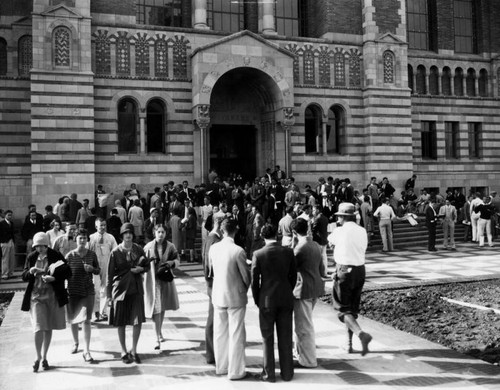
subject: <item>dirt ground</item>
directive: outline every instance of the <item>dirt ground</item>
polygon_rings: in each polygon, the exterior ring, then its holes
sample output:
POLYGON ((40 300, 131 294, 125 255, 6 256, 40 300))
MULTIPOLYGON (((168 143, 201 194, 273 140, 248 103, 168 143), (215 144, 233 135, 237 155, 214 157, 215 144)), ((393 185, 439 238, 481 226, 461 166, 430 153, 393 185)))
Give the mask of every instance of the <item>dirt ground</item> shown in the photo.
POLYGON ((362 309, 361 314, 367 317, 440 344, 466 354, 498 365, 500 361, 500 314, 495 313, 492 309, 500 310, 500 279, 479 282, 457 283, 435 286, 425 286, 404 289, 364 292, 362 296, 362 309), (490 308, 489 310, 481 310, 462 306, 445 301, 443 297, 490 308))

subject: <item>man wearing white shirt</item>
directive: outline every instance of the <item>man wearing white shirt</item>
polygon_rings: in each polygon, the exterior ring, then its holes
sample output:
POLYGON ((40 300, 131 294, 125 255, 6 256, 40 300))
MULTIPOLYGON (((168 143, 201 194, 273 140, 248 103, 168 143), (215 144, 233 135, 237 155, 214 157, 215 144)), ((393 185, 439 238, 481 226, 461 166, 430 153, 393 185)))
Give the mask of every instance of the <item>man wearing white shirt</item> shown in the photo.
POLYGON ((339 319, 346 325, 348 337, 347 346, 347 353, 353 353, 352 340, 353 334, 357 334, 362 344, 362 356, 369 352, 368 345, 372 339, 371 335, 363 331, 357 322, 362 289, 365 281, 365 254, 367 247, 367 234, 364 228, 356 224, 355 207, 352 203, 341 203, 337 214, 339 227, 330 234, 328 240, 334 247, 334 256, 336 267, 333 277, 334 283, 333 291, 334 307, 338 312, 339 319))
POLYGON ((105 219, 99 218, 95 221, 96 233, 90 234, 88 248, 96 253, 101 271, 99 275, 93 275, 93 279, 95 288, 95 302, 94 304, 96 321, 106 321, 108 317, 106 312, 108 305, 109 297, 107 297, 107 290, 106 286, 107 282, 107 274, 110 255, 112 250, 117 247, 117 243, 113 235, 106 232, 107 225, 105 219))
POLYGON ((455 206, 451 205, 450 200, 446 200, 445 205, 441 206, 439 213, 439 217, 443 218, 443 223, 444 241, 443 246, 447 249, 452 250, 456 250, 454 235, 455 228, 455 224, 457 220, 457 212, 455 206))
POLYGON ((379 228, 383 243, 383 252, 388 252, 393 250, 392 220, 396 218, 394 211, 390 205, 389 206, 390 202, 389 198, 384 198, 382 204, 378 207, 373 216, 379 218, 379 228))
POLYGON ((474 242, 478 242, 479 240, 477 232, 478 232, 478 222, 480 217, 480 213, 475 211, 476 207, 484 203, 479 192, 474 193, 474 197, 470 203, 470 210, 472 233, 472 241, 474 242))

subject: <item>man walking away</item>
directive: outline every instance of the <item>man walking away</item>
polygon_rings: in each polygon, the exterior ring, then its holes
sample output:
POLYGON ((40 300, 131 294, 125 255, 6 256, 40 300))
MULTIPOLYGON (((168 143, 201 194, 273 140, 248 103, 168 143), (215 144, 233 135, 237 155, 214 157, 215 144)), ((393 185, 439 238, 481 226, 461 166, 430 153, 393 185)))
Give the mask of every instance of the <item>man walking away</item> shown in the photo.
POLYGON ((251 274, 252 278, 252 292, 255 303, 259 308, 259 323, 263 341, 264 367, 260 378, 264 381, 275 382, 274 335, 274 329, 276 325, 281 376, 283 380, 288 381, 292 379, 294 374, 293 363, 293 331, 292 318, 294 302, 293 289, 296 283, 297 275, 294 254, 291 248, 282 246, 276 242, 276 228, 270 224, 266 224, 262 229, 261 234, 265 241, 265 246, 253 254, 251 274))
POLYGON ((367 246, 367 237, 366 230, 362 227, 356 224, 355 206, 348 203, 343 203, 339 205, 339 210, 336 214, 338 217, 338 222, 341 226, 333 231, 329 237, 329 241, 334 247, 335 271, 333 277, 334 282, 333 293, 334 308, 339 312, 338 317, 346 326, 348 335, 347 348, 348 353, 353 353, 352 342, 353 333, 359 337, 362 348, 362 356, 369 352, 368 345, 372 339, 371 335, 363 331, 357 322, 362 289, 365 281, 365 254, 367 246))

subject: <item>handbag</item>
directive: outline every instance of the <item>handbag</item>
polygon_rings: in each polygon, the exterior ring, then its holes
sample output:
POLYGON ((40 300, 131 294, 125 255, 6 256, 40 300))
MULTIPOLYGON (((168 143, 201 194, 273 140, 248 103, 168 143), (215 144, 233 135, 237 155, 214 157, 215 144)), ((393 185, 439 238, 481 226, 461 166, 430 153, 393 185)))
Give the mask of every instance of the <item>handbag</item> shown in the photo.
POLYGON ((157 276, 159 280, 167 282, 172 282, 174 278, 173 274, 170 267, 167 263, 164 263, 159 266, 157 270, 156 275, 157 276))

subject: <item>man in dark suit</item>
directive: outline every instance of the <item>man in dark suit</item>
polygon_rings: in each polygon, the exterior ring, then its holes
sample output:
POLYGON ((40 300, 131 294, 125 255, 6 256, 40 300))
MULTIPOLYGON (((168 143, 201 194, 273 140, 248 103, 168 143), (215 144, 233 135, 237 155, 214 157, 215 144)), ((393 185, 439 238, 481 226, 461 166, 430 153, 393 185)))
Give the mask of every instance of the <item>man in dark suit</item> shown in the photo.
POLYGON ((425 211, 426 221, 426 226, 429 232, 428 243, 428 251, 438 251, 435 247, 436 236, 437 214, 434 208, 436 202, 435 198, 430 198, 429 203, 425 211))
POLYGON ((328 266, 327 255, 328 233, 328 226, 329 222, 328 218, 323 215, 321 206, 315 205, 317 206, 313 206, 313 219, 311 225, 311 229, 313 237, 313 241, 317 242, 320 246, 322 251, 322 257, 325 270, 325 275, 321 275, 326 277, 326 271, 328 266))
POLYGON ((276 325, 281 376, 283 380, 288 381, 292 379, 294 374, 293 363, 292 342, 293 334, 292 317, 294 301, 293 292, 297 277, 297 273, 293 251, 291 248, 281 246, 276 240, 276 229, 272 224, 267 224, 262 228, 261 235, 265 241, 265 246, 253 254, 251 273, 252 277, 251 287, 255 303, 259 308, 259 321, 263 342, 264 365, 261 377, 263 381, 275 382, 274 335, 274 326, 276 325))
POLYGON ((26 249, 28 254, 32 251, 32 240, 34 235, 39 232, 43 232, 43 216, 41 219, 37 216, 40 214, 33 210, 29 212, 21 231, 21 235, 23 239, 26 243, 27 249, 26 249))

